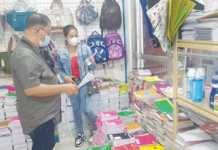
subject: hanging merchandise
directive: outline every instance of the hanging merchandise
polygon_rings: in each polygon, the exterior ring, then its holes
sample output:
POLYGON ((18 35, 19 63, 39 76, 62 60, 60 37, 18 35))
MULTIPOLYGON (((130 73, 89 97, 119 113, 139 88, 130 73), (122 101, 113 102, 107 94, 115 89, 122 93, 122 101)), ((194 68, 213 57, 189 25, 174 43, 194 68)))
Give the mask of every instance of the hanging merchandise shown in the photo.
POLYGON ((109 57, 109 60, 117 60, 123 58, 125 55, 125 51, 122 40, 121 36, 114 30, 110 30, 106 36, 105 35, 105 40, 107 44, 109 57))
POLYGON ((104 39, 100 34, 95 31, 94 31, 90 37, 89 37, 88 41, 88 45, 91 49, 93 54, 96 53, 95 57, 95 61, 96 63, 100 63, 107 62, 108 60, 108 50, 107 45, 104 39))
POLYGON ((37 12, 36 11, 34 8, 27 6, 25 2, 22 0, 18 0, 15 4, 12 10, 7 10, 5 11, 6 15, 7 21, 10 25, 15 31, 24 31, 25 29, 27 18, 31 15, 37 12), (22 8, 22 11, 19 9, 22 8))
POLYGON ((98 13, 96 9, 93 5, 90 4, 91 0, 87 1, 89 0, 82 0, 76 11, 76 16, 78 21, 82 24, 88 25, 89 24, 95 20, 98 16, 98 13))
POLYGON ((121 27, 122 19, 121 14, 121 10, 119 4, 114 0, 105 0, 102 6, 100 19, 100 23, 101 33, 103 37, 103 29, 112 30, 116 30, 120 28, 121 27))
POLYGON ((73 25, 74 23, 73 19, 73 15, 71 11, 68 7, 63 7, 63 4, 61 0, 57 0, 58 4, 60 8, 54 9, 54 4, 55 0, 53 0, 51 4, 50 9, 45 9, 41 12, 44 14, 48 16, 51 21, 52 30, 57 31, 61 30, 61 33, 64 26, 65 28, 65 26, 70 24, 73 25))
POLYGON ((147 14, 154 29, 154 33, 153 33, 156 38, 157 36, 158 41, 159 41, 163 51, 166 52, 169 50, 170 50, 170 43, 167 36, 167 26, 168 10, 168 6, 169 0, 160 0, 157 4, 147 11, 147 14))
POLYGON ((49 45, 44 48, 43 49, 43 54, 44 52, 45 59, 50 67, 55 71, 57 72, 58 70, 57 57, 58 53, 57 55, 57 48, 56 50, 55 46, 51 40, 49 44, 49 45))
POLYGON ((11 36, 8 44, 8 48, 7 52, 0 52, 0 70, 1 70, 6 74, 11 74, 11 70, 10 59, 11 53, 13 52, 13 48, 15 44, 19 42, 20 38, 16 35, 15 34, 11 36))
POLYGON ((2 12, 0 15, 0 38, 3 37, 3 36, 5 32, 5 24, 6 18, 4 13, 2 12))

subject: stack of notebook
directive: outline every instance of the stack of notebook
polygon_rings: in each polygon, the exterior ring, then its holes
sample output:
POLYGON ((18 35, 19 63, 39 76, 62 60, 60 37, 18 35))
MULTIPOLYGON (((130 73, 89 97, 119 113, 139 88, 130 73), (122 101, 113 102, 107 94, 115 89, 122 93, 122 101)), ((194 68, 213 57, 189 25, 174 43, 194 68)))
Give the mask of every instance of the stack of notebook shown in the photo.
POLYGON ((9 125, 12 135, 12 143, 14 147, 14 150, 25 149, 27 149, 26 137, 23 133, 23 132, 20 121, 19 117, 14 117, 10 119, 10 121, 9 125))
POLYGON ((185 150, 202 150, 200 149, 205 150, 216 150, 218 148, 218 144, 214 142, 210 141, 206 142, 205 142, 190 146, 185 150))
POLYGON ((109 142, 113 147, 126 145, 129 144, 135 143, 135 137, 128 133, 124 132, 125 133, 110 134, 107 135, 107 142, 109 142))
POLYGON ((165 149, 162 145, 158 144, 157 145, 153 145, 145 146, 140 147, 140 150, 165 150, 165 149))
POLYGON ((102 128, 105 133, 108 134, 121 133, 125 131, 125 126, 123 122, 119 117, 118 119, 112 120, 110 120, 103 122, 102 128))
POLYGON ((107 111, 109 112, 104 112, 98 113, 98 119, 102 121, 102 122, 105 121, 118 119, 118 115, 116 111, 107 111))
POLYGON ((176 145, 175 145, 177 149, 181 150, 186 149, 190 146, 197 144, 199 144, 207 141, 211 141, 213 140, 208 134, 203 131, 199 129, 195 129, 193 130, 187 131, 182 133, 178 133, 176 139, 176 145))
POLYGON ((31 137, 27 135, 26 138, 26 139, 28 150, 31 150, 32 149, 32 145, 33 145, 31 137))
POLYGON ((135 121, 135 113, 134 112, 129 110, 130 111, 126 110, 128 111, 124 111, 118 112, 118 116, 122 119, 122 121, 126 124, 134 123, 135 121))
POLYGON ((97 147, 87 148, 87 150, 111 150, 111 146, 107 145, 105 146, 101 146, 97 147))
POLYGON ((0 97, 5 96, 9 91, 6 86, 0 86, 0 97))
POLYGON ((3 108, 3 104, 4 96, 0 96, 0 122, 6 121, 5 120, 5 113, 3 108))
POLYGON ((135 137, 138 136, 146 136, 150 134, 145 130, 143 128, 142 130, 136 131, 131 133, 131 135, 135 137))
POLYGON ((127 129, 128 132, 131 133, 142 130, 142 128, 140 124, 136 122, 134 123, 132 123, 125 125, 127 129))
POLYGON ((91 101, 92 109, 95 114, 99 113, 100 112, 99 103, 100 99, 100 95, 101 94, 98 93, 94 94, 90 97, 91 101))
POLYGON ((123 92, 119 94, 120 108, 122 110, 130 108, 129 107, 129 93, 127 92, 123 92))
POLYGON ((119 111, 120 107, 119 109, 119 87, 117 85, 113 84, 112 84, 108 86, 109 90, 109 94, 110 106, 110 111, 119 111))
POLYGON ((0 149, 3 150, 13 150, 12 143, 12 139, 10 129, 9 131, 8 126, 9 122, 7 121, 3 122, 0 122, 0 149))
POLYGON ((110 101, 109 97, 109 94, 110 92, 107 86, 101 86, 103 87, 99 87, 100 98, 99 103, 100 112, 109 111, 110 110, 109 99, 110 101))
POLYGON ((13 93, 8 93, 5 97, 3 104, 4 105, 4 109, 6 117, 6 120, 10 120, 13 116, 14 117, 18 116, 17 107, 17 101, 16 103, 17 99, 17 95, 13 93))

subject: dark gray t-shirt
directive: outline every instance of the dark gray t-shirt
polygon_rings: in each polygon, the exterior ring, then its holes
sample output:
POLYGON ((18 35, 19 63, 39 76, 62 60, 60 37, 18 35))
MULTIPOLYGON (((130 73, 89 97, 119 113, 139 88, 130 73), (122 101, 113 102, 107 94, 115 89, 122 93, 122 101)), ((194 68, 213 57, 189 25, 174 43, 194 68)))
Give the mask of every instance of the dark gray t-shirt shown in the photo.
POLYGON ((11 56, 11 66, 14 84, 15 84, 17 94, 18 112, 23 130, 23 133, 27 135, 39 126, 44 123, 52 119, 56 125, 60 122, 60 117, 61 101, 60 94, 42 98, 34 97, 29 97, 25 95, 24 89, 32 88, 41 84, 55 85, 59 84, 58 79, 49 67, 40 54, 40 50, 38 48, 25 38, 23 37, 16 47, 11 56))

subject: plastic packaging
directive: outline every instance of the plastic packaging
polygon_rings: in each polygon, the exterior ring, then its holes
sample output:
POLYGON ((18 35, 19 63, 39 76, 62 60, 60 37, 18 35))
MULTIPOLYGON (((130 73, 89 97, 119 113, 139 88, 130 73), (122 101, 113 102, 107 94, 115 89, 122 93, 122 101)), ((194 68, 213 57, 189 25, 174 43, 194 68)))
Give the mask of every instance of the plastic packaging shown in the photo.
POLYGON ((192 97, 192 92, 190 87, 191 85, 191 81, 195 78, 196 72, 197 71, 193 68, 188 68, 188 72, 186 78, 186 83, 187 81, 186 87, 187 85, 186 91, 186 95, 187 99, 192 99, 192 98, 191 95, 192 97))
POLYGON ((197 73, 200 77, 201 78, 203 79, 203 100, 205 97, 205 87, 206 77, 205 68, 197 68, 196 75, 197 73))
POLYGON ((199 75, 198 73, 197 73, 195 78, 191 81, 191 89, 192 93, 190 94, 192 94, 191 98, 192 96, 192 101, 196 103, 198 103, 202 102, 203 96, 203 84, 204 86, 203 80, 199 75))
POLYGON ((218 90, 218 75, 214 75, 212 78, 212 83, 211 87, 212 87, 210 95, 210 103, 209 104, 210 108, 214 109, 214 99, 216 98, 218 90))

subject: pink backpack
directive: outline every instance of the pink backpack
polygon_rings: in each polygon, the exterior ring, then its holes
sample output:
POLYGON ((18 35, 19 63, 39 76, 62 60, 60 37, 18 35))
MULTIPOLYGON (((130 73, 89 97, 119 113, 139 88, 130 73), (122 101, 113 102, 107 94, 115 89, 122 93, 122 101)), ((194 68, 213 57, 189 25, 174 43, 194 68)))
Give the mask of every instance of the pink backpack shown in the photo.
POLYGON ((107 44, 108 50, 109 60, 117 60, 123 58, 125 54, 125 51, 121 37, 116 31, 112 30, 111 31, 110 30, 106 36, 105 35, 105 40, 107 44))

